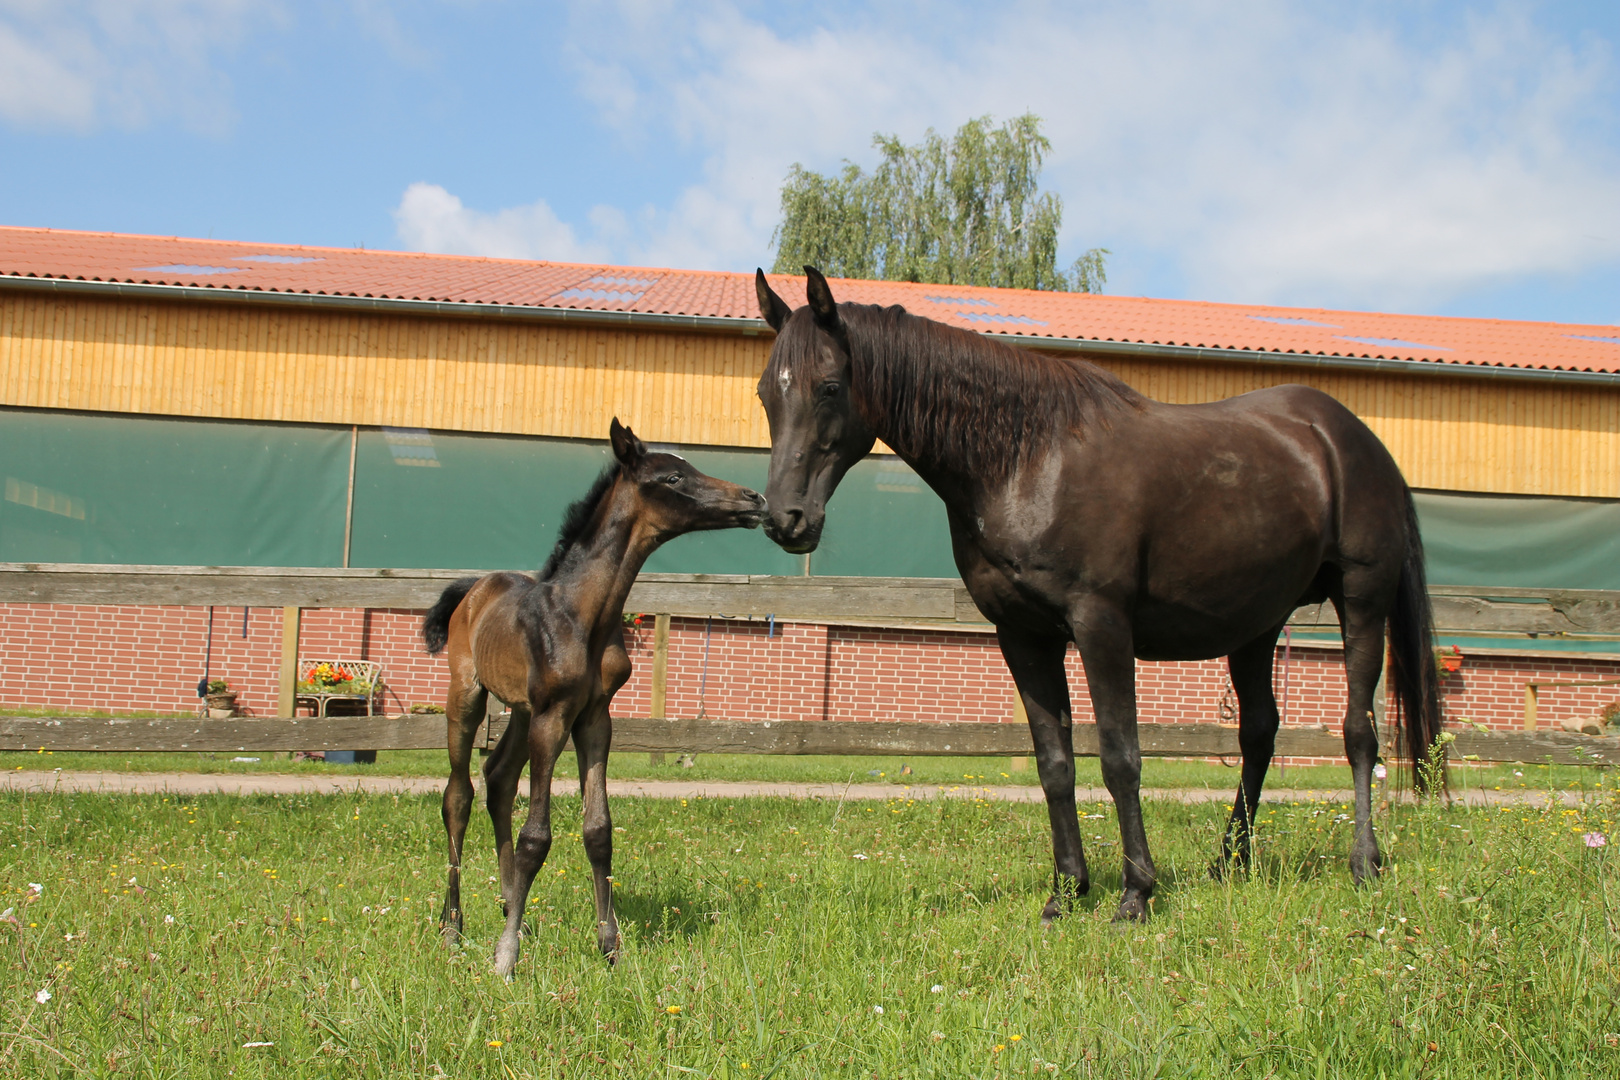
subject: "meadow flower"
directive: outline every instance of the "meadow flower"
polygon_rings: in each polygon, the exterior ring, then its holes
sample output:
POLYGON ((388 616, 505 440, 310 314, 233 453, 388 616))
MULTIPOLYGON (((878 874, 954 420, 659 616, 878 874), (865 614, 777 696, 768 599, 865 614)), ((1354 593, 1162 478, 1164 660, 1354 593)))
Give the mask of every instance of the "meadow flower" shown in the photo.
POLYGON ((665 1012, 671 1015, 676 1015, 680 1013, 683 1007, 679 1005, 671 1005, 666 1007, 665 1012))
POLYGON ((42 883, 30 882, 28 888, 35 897, 42 895, 44 887, 42 883))
POLYGON ((486 1046, 492 1048, 501 1048, 504 1044, 504 1040, 495 1039, 497 1040, 490 1040, 486 1042, 486 1046))
POLYGON ((884 1015, 884 1010, 881 1005, 875 1005, 873 1008, 874 1013, 878 1015, 884 1015))
POLYGON ((35 997, 36 1002, 42 1005, 51 1000, 53 996, 48 989, 41 988, 36 994, 35 997))
POLYGON ((1383 780, 1387 778, 1387 769, 1384 764, 1380 763, 1375 765, 1373 773, 1376 779, 1383 780))
POLYGON ((7 907, 3 913, 0 913, 0 922, 8 922, 14 925, 20 926, 19 920, 15 916, 15 907, 7 907))
POLYGON ((869 857, 863 853, 858 852, 852 855, 852 858, 856 860, 866 861, 869 857))
POLYGON ((1606 846, 1607 840, 1605 834, 1598 832, 1588 832, 1583 835, 1583 841, 1588 848, 1597 848, 1606 846))
POLYGON ((942 984, 935 984, 930 988, 930 992, 936 994, 942 992, 943 988, 942 984))

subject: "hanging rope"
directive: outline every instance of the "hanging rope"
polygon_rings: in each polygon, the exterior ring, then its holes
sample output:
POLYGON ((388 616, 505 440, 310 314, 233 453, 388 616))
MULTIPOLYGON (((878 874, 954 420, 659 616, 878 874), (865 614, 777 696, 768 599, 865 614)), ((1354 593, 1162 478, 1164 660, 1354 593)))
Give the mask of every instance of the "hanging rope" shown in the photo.
POLYGON ((701 672, 699 709, 697 715, 697 719, 706 719, 706 682, 709 663, 710 643, 712 628, 712 616, 706 617, 705 630, 704 653, 701 672))

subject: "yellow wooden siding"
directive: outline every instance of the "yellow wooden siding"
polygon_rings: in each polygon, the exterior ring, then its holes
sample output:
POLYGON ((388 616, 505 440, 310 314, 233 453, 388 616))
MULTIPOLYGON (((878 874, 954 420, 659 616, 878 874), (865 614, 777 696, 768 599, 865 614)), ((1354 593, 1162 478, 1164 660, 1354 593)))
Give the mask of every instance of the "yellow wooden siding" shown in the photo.
MULTIPOLYGON (((0 291, 0 403, 45 408, 601 438, 614 414, 654 442, 767 447, 768 431, 753 391, 772 339, 664 330, 644 331, 181 303, 49 298, 0 291)), ((1168 402, 1205 402, 1288 381, 1316 386, 1342 400, 1382 437, 1415 487, 1620 498, 1620 391, 1600 387, 1334 372, 1237 363, 1192 363, 1104 358, 1098 361, 1150 396, 1168 402)))

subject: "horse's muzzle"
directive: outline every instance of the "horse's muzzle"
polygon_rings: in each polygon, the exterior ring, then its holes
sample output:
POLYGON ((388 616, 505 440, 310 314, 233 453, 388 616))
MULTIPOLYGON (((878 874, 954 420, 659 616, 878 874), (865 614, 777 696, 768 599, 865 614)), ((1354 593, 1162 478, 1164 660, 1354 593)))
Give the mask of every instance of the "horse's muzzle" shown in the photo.
POLYGON ((773 508, 769 513, 764 525, 765 535, 790 554, 806 554, 816 550, 823 521, 819 520, 812 524, 801 509, 778 510, 773 508))

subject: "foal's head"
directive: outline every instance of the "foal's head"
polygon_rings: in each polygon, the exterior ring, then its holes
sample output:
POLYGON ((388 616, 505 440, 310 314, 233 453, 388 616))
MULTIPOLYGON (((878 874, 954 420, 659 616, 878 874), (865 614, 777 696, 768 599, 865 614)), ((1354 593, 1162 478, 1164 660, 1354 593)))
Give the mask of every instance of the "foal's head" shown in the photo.
POLYGON ((621 482, 633 485, 637 504, 635 517, 662 542, 689 532, 737 527, 754 528, 766 518, 766 500, 759 493, 731 482, 706 475, 677 454, 650 451, 638 437, 615 417, 610 428, 611 447, 620 467, 621 482))
POLYGON ((877 437, 852 399, 852 363, 848 335, 824 276, 807 266, 807 305, 795 312, 770 288, 762 270, 755 277, 761 314, 778 335, 770 360, 756 390, 768 418, 772 449, 767 493, 771 513, 765 525, 766 535, 790 553, 807 553, 817 548, 825 517, 826 504, 846 472, 872 449, 877 437))

